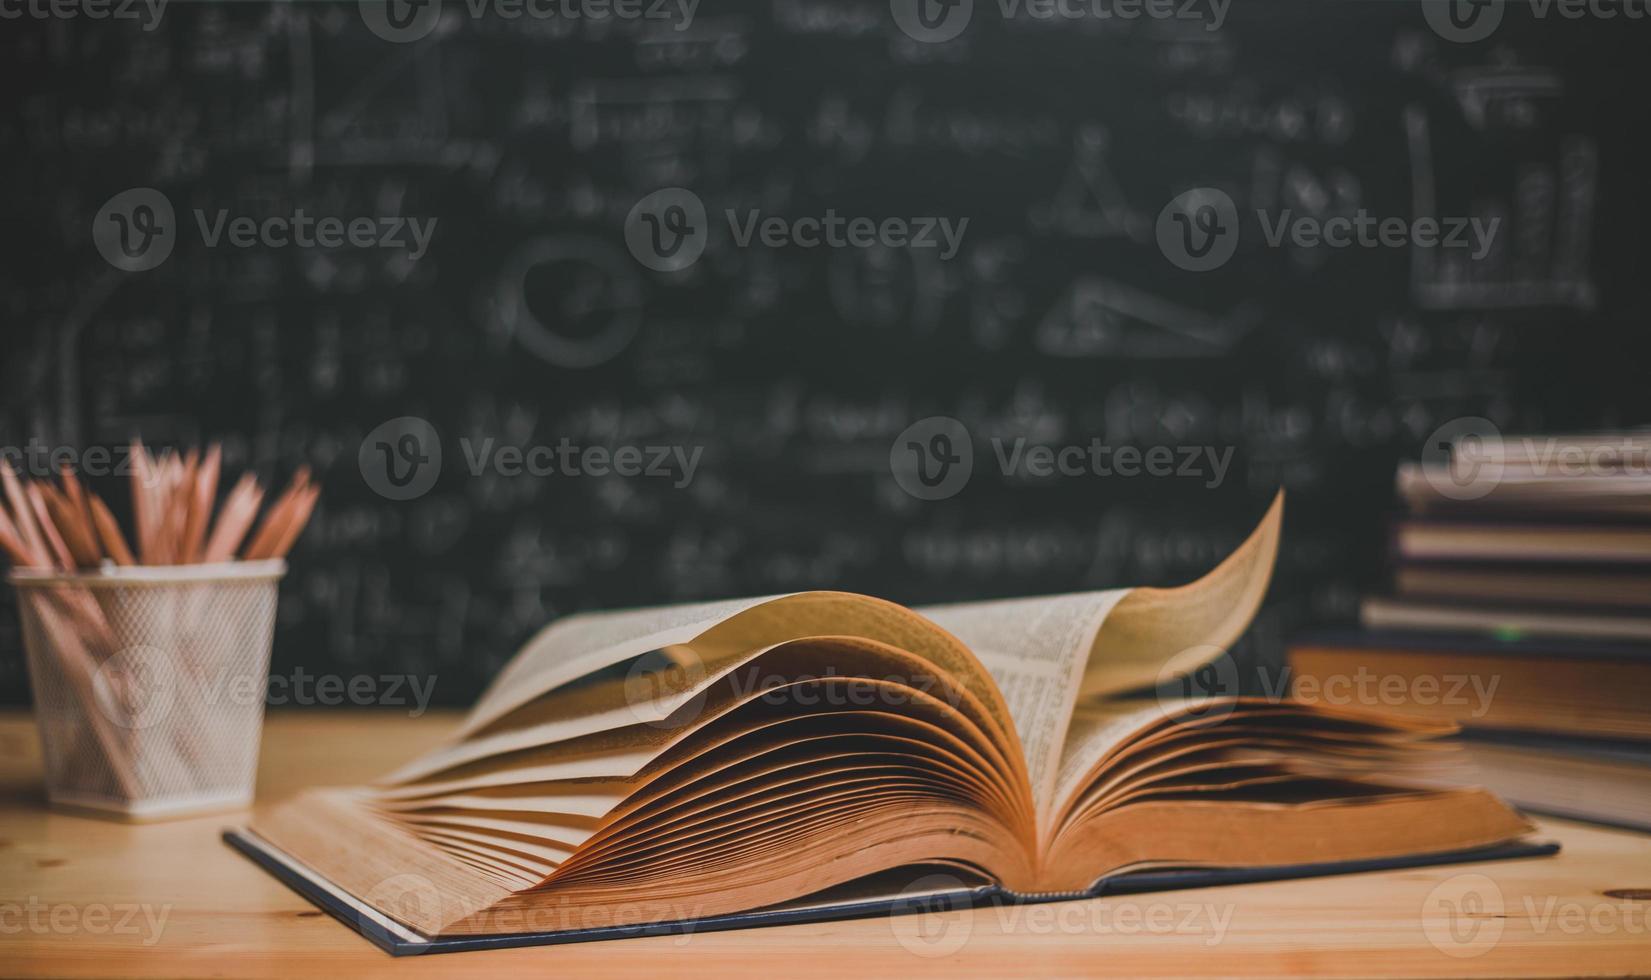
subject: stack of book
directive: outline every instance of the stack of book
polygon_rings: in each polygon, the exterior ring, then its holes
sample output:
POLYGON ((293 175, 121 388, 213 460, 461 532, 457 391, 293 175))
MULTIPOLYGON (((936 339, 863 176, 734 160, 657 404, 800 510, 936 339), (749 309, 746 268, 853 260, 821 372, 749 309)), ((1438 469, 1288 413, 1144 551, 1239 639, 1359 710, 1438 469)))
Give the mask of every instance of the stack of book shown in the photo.
POLYGON ((1651 433, 1509 438, 1456 445, 1445 462, 1401 465, 1396 485, 1407 510, 1392 526, 1392 594, 1369 597, 1361 605, 1361 630, 1302 637, 1289 650, 1293 689, 1304 700, 1385 707, 1462 724, 1469 764, 1453 778, 1480 783, 1529 809, 1651 829, 1651 433))

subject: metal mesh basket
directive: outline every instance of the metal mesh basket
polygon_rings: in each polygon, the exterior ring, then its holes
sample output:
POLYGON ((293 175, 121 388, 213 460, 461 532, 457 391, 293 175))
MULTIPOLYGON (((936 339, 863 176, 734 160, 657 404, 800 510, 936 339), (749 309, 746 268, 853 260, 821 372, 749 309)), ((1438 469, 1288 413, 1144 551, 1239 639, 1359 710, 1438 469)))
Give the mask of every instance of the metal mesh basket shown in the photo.
POLYGON ((48 795, 54 803, 113 812, 139 820, 245 806, 253 795, 279 578, 285 573, 284 561, 271 560, 174 567, 112 567, 90 573, 15 572, 9 577, 18 593, 21 623, 45 761, 48 795))

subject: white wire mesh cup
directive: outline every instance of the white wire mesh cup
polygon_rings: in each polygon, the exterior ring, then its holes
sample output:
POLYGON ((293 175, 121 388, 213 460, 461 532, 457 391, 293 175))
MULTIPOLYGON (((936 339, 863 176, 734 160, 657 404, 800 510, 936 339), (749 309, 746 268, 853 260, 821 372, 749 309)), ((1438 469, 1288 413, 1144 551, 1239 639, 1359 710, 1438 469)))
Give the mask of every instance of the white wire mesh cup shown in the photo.
POLYGON ((286 563, 277 559, 203 565, 115 567, 90 572, 14 571, 8 579, 15 586, 45 764, 48 795, 52 803, 145 821, 248 806, 253 797, 278 587, 286 563))

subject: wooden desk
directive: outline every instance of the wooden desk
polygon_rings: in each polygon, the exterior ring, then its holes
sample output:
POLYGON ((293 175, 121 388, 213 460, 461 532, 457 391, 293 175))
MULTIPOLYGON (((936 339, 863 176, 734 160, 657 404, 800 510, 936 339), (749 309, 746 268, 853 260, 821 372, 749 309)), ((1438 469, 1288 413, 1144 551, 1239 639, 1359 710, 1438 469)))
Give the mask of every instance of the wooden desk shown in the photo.
MULTIPOLYGON (((1616 975, 1651 972, 1651 837, 1554 820, 1543 827, 1566 847, 1559 857, 1154 894, 1091 902, 780 927, 759 930, 393 959, 313 907, 219 841, 218 833, 235 815, 137 827, 49 811, 44 807, 37 739, 28 714, 0 712, 0 976, 425 976, 698 976, 773 975, 868 976, 1273 975, 1616 975)), ((274 714, 267 725, 259 784, 262 798, 275 800, 305 785, 362 781, 432 745, 455 717, 336 712, 274 714)))

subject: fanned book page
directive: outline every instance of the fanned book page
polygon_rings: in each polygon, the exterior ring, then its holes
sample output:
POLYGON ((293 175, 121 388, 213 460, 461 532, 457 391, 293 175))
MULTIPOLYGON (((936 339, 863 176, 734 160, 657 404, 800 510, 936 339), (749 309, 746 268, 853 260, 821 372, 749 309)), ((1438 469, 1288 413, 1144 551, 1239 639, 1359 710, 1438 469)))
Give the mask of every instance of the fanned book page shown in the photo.
POLYGON ((1423 860, 1517 842, 1532 826, 1484 790, 1427 788, 1421 774, 1441 765, 1451 725, 1286 702, 1159 698, 1158 685, 1205 666, 1243 633, 1265 594, 1281 533, 1282 497, 1234 554, 1202 579, 1181 588, 1121 590, 911 609, 864 595, 818 592, 571 617, 546 628, 502 672, 449 743, 367 787, 312 792, 257 814, 246 837, 267 863, 321 887, 334 901, 423 938, 566 933, 775 914, 863 905, 883 883, 938 867, 1001 895, 1079 895, 1104 878, 1171 868, 1277 870, 1423 860), (424 900, 406 901, 407 881, 418 882, 424 900))

